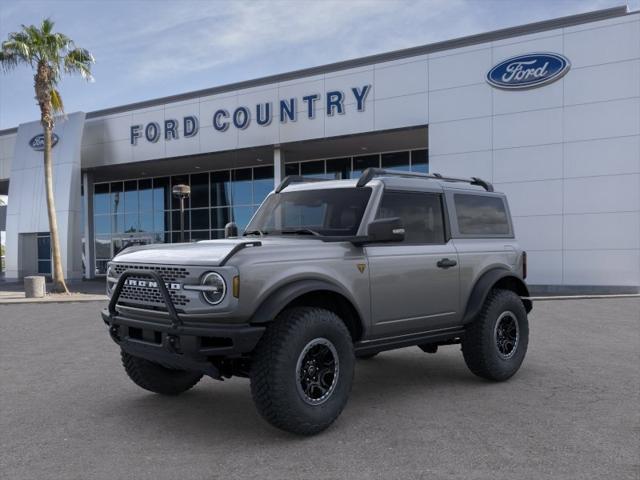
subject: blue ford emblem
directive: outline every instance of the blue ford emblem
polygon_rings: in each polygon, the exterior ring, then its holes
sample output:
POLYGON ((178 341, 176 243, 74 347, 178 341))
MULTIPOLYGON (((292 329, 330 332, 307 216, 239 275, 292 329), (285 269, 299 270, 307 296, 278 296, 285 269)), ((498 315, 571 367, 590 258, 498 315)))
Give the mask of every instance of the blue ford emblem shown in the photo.
MULTIPOLYGON (((39 151, 44 151, 45 145, 44 134, 38 134, 33 137, 29 142, 29 144, 34 150, 39 151)), ((51 144, 52 148, 58 143, 59 137, 54 133, 52 133, 51 144)))
POLYGON ((568 59, 560 54, 550 53, 533 53, 510 58, 501 62, 490 70, 487 75, 487 82, 496 88, 507 89, 525 89, 538 87, 552 82, 560 78, 567 73, 570 67, 570 63, 568 59))

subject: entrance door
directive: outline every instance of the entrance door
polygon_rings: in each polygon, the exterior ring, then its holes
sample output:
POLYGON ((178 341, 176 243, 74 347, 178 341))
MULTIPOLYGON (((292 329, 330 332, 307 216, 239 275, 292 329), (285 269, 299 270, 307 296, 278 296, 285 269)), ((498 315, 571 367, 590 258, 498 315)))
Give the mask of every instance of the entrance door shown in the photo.
POLYGON ((452 242, 445 237, 442 194, 437 192, 384 191, 377 218, 401 217, 405 230, 405 241, 398 243, 374 244, 365 247, 370 270, 373 334, 378 337, 393 336, 455 326, 459 321, 459 276, 458 255, 452 242))

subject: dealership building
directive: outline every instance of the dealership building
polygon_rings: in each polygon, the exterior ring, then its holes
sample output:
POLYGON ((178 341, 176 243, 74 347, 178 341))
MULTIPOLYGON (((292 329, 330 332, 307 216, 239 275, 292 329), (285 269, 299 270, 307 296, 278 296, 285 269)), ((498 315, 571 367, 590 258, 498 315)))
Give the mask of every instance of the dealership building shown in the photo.
MULTIPOLYGON (((529 283, 543 290, 637 292, 640 286, 640 13, 617 7, 247 81, 98 111, 70 113, 55 126, 54 185, 65 275, 73 279, 104 275, 107 261, 126 245, 180 241, 179 202, 171 196, 172 185, 187 184, 192 188, 185 216, 186 241, 222 238, 225 224, 233 219, 242 229, 273 186, 290 174, 324 178, 354 178, 369 166, 486 179, 508 196, 517 237, 529 255, 529 283)), ((43 178, 41 125, 36 121, 0 132, 0 195, 8 195, 8 204, 0 213, 0 228, 6 231, 6 279, 52 271, 43 178)))

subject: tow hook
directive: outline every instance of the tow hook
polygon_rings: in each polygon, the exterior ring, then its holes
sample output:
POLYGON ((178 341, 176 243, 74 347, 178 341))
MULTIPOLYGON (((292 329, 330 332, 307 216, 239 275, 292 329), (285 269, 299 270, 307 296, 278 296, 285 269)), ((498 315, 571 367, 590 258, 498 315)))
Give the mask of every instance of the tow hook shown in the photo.
POLYGON ((118 326, 112 325, 109 329, 110 336, 111 336, 114 341, 118 342, 122 339, 120 339, 119 330, 118 326))
POLYGON ((167 335, 167 341, 168 349, 173 352, 178 353, 180 345, 179 337, 174 335, 167 335))

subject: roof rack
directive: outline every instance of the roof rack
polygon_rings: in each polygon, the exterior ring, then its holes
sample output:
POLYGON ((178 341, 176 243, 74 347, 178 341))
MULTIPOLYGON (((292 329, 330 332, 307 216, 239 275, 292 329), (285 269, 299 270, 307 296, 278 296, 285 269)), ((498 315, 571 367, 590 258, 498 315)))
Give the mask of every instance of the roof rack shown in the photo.
POLYGON ((293 176, 288 176, 284 178, 280 184, 275 188, 275 193, 279 193, 285 188, 290 185, 294 183, 303 183, 327 181, 332 179, 327 179, 308 177, 304 177, 300 175, 291 175, 293 176))
POLYGON ((490 192, 494 191, 493 185, 489 182, 477 177, 464 178, 454 177, 446 177, 437 173, 427 174, 415 172, 408 172, 371 167, 363 171, 356 184, 357 187, 363 187, 374 178, 380 176, 387 176, 410 177, 429 179, 433 179, 450 182, 462 182, 483 187, 486 191, 490 192))

